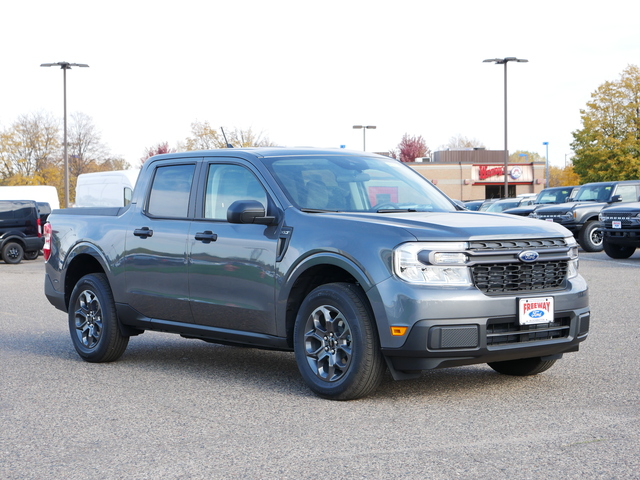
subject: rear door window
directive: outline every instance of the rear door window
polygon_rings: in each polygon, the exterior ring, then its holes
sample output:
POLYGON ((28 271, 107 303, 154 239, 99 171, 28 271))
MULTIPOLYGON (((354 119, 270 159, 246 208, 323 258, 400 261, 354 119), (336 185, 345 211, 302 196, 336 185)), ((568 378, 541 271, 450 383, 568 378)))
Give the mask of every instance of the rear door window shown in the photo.
POLYGON ((179 165, 162 166, 157 168, 155 174, 149 197, 147 213, 153 216, 160 217, 183 218, 188 216, 190 195, 192 187, 195 169, 195 164, 183 164, 179 165))

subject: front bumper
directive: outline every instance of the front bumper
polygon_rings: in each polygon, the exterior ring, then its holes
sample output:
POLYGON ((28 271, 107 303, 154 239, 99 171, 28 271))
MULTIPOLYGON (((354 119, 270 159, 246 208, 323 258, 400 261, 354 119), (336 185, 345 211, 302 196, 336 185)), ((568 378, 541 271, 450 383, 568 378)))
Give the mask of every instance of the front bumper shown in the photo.
POLYGON ((392 279, 377 286, 381 297, 389 299, 373 305, 378 324, 382 350, 391 368, 400 371, 414 371, 534 357, 550 357, 578 350, 579 344, 588 337, 590 318, 587 285, 583 278, 579 276, 568 281, 565 289, 561 291, 512 295, 485 295, 474 287, 463 289, 447 288, 420 288, 392 279), (551 297, 555 300, 554 323, 534 326, 521 326, 518 322, 517 301, 519 297, 551 297), (408 326, 408 333, 403 337, 395 337, 389 334, 390 326, 408 326))
POLYGON ((616 229, 603 229, 603 235, 607 242, 618 245, 627 246, 633 246, 637 248, 640 247, 640 230, 616 229))

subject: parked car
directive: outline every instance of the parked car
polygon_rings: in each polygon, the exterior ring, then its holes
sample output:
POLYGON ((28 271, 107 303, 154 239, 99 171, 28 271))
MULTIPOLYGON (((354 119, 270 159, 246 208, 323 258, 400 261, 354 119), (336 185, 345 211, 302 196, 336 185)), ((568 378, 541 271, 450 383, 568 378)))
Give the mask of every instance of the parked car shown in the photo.
POLYGON ((577 193, 579 187, 573 186, 563 186, 559 187, 552 187, 543 189, 537 196, 532 204, 504 210, 503 213, 524 216, 528 216, 541 205, 547 205, 564 203, 571 197, 577 193))
POLYGON ((479 209, 485 201, 486 200, 474 200, 472 201, 467 201, 463 202, 466 209, 472 211, 478 211, 479 209))
POLYGON ((525 205, 531 205, 534 201, 534 197, 521 197, 509 198, 498 200, 489 205, 484 211, 488 212, 497 213, 503 212, 505 210, 519 207, 525 205))
POLYGON ((33 259, 37 258, 39 251, 43 248, 44 242, 38 209, 35 201, 29 200, 0 200, 0 257, 5 263, 12 264, 20 263, 24 259, 33 259))
POLYGON ((603 244, 602 225, 598 218, 600 212, 606 205, 622 202, 637 202, 640 194, 640 180, 630 180, 628 181, 598 182, 581 185, 575 197, 570 197, 566 203, 556 205, 542 206, 532 212, 529 217, 561 224, 572 232, 580 245, 586 252, 597 252, 603 250, 603 244))
POLYGON ((608 206, 602 209, 599 215, 599 220, 602 224, 603 238, 603 248, 605 252, 609 257, 617 259, 624 259, 630 257, 640 245, 640 197, 638 202, 633 202, 616 205, 608 206))

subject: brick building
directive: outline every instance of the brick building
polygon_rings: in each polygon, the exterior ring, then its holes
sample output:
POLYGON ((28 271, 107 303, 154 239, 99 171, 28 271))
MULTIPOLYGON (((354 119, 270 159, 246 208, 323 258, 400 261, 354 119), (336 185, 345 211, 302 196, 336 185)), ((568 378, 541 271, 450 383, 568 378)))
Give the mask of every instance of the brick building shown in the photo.
MULTIPOLYGON (((476 149, 472 150, 451 150, 435 152, 432 158, 426 158, 419 162, 406 164, 431 181, 446 194, 452 198, 464 201, 489 198, 498 198, 503 196, 504 184, 504 150, 495 150, 476 149)), ((514 197, 520 194, 540 192, 545 186, 545 162, 527 162, 528 157, 522 157, 524 162, 508 163, 508 197, 514 197)))

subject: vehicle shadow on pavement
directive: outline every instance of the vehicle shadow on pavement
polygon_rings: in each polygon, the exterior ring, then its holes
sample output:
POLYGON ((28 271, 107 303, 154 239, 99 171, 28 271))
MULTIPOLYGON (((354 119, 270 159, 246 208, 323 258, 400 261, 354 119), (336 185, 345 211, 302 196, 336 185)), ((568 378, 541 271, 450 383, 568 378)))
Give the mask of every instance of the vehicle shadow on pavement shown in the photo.
MULTIPOLYGON (((131 338, 128 348, 120 359, 110 363, 94 364, 83 361, 76 353, 66 332, 48 332, 38 335, 21 333, 2 340, 2 350, 18 354, 28 362, 40 363, 43 358, 72 374, 85 375, 89 371, 98 376, 103 368, 105 374, 124 375, 132 381, 150 382, 161 375, 164 382, 206 382, 212 389, 227 388, 271 390, 282 394, 316 398, 303 381, 298 369, 293 352, 284 352, 213 344, 201 341, 181 338, 175 335, 152 332, 131 338)), ((386 373, 380 387, 368 399, 426 398, 433 399, 476 394, 490 394, 501 387, 511 385, 523 385, 540 382, 548 373, 535 377, 511 377, 497 374, 485 364, 421 372, 421 377, 412 380, 394 381, 390 373, 386 373)))

